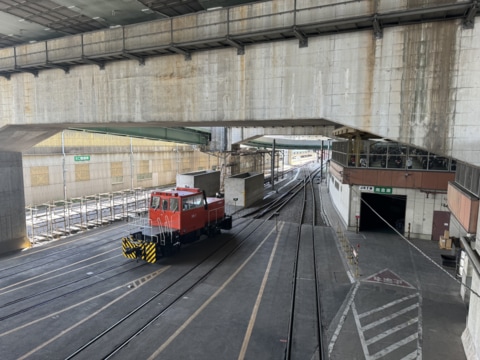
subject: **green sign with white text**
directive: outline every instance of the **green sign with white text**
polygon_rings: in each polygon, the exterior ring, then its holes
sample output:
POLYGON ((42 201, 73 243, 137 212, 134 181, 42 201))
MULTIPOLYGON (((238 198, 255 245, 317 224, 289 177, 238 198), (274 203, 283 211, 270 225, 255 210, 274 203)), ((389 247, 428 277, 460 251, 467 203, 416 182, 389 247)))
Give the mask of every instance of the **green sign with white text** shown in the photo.
POLYGON ((379 187, 375 186, 374 189, 374 193, 385 194, 392 194, 393 192, 393 191, 392 187, 379 187))
POLYGON ((88 155, 77 155, 79 156, 74 156, 74 161, 90 161, 90 156, 88 155))

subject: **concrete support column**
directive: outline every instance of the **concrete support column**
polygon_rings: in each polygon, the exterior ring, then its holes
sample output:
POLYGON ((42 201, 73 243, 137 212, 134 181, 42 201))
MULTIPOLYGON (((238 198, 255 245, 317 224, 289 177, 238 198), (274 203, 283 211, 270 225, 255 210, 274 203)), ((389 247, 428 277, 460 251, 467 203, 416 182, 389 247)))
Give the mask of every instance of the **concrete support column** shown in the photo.
POLYGON ((27 237, 26 228, 24 187, 22 161, 22 153, 18 152, 0 152, 0 247, 0 253, 5 253, 10 251, 22 249, 31 246, 27 237))
POLYGON ((226 127, 210 127, 211 133, 211 139, 209 147, 209 151, 223 152, 231 149, 232 143, 229 141, 228 130, 226 127))

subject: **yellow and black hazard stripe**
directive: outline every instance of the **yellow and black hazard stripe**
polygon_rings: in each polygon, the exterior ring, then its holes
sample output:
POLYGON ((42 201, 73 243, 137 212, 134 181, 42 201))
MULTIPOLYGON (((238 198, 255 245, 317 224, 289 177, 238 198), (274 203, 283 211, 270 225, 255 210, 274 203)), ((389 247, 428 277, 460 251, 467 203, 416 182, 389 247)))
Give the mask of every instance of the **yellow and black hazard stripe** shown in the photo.
POLYGON ((156 244, 150 242, 136 241, 131 237, 123 237, 122 240, 122 251, 124 256, 131 259, 141 259, 146 261, 150 263, 156 263, 156 244))
POLYGON ((143 246, 143 250, 144 250, 142 254, 142 259, 150 263, 155 263, 156 261, 156 244, 154 243, 144 243, 143 246))
POLYGON ((137 257, 137 248, 139 248, 139 245, 136 241, 135 243, 132 237, 126 238, 128 237, 123 237, 122 240, 122 251, 124 256, 131 259, 136 259, 137 257))

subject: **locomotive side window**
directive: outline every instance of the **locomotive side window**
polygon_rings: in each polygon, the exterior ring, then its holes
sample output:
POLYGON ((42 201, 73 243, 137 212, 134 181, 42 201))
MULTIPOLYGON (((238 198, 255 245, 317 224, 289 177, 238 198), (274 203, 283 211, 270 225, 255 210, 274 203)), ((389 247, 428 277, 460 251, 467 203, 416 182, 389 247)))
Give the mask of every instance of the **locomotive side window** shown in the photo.
POLYGON ((200 207, 203 205, 203 198, 202 194, 201 194, 193 196, 184 198, 183 198, 182 202, 183 210, 188 210, 200 207))
POLYGON ((157 209, 159 207, 160 203, 160 197, 156 196, 153 196, 151 199, 151 208, 157 209))
POLYGON ((178 199, 176 198, 171 198, 170 201, 170 211, 178 211, 178 199))

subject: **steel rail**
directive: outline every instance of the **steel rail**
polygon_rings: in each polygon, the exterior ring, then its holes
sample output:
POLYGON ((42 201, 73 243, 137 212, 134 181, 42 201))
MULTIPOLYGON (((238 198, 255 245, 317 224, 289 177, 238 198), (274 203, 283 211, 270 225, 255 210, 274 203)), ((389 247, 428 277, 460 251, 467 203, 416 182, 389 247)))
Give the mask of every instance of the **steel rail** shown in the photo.
POLYGON ((318 354, 317 359, 321 360, 325 358, 323 342, 323 335, 321 317, 321 307, 319 293, 319 287, 317 275, 317 264, 315 248, 315 234, 314 230, 316 223, 316 206, 315 191, 313 185, 313 178, 319 171, 313 171, 315 172, 306 174, 303 185, 303 204, 299 219, 299 227, 297 235, 297 242, 294 265, 292 272, 292 283, 291 306, 284 360, 290 360, 292 357, 292 345, 293 343, 296 300, 296 296, 298 272, 298 266, 300 251, 302 229, 302 225, 305 221, 305 216, 307 204, 307 186, 309 186, 312 200, 312 217, 311 221, 312 227, 312 242, 313 270, 314 268, 313 276, 315 284, 314 287, 316 315, 315 316, 317 325, 315 330, 316 332, 318 354))
MULTIPOLYGON (((249 231, 243 240, 225 255, 221 258, 208 270, 178 295, 160 309, 155 312, 157 313, 148 319, 140 326, 132 331, 130 335, 115 346, 103 359, 105 360, 110 358, 126 346, 136 337, 142 332, 149 327, 165 313, 169 309, 182 299, 191 290, 200 283, 216 269, 235 253, 244 246, 247 241, 259 227, 263 225, 268 220, 266 220, 250 228, 247 226, 242 229, 249 229, 249 231)), ((89 341, 64 359, 67 360, 74 358, 93 344, 108 334, 159 297, 164 294, 176 284, 213 258, 217 254, 231 242, 229 241, 221 245, 197 264, 168 285, 164 289, 152 296, 106 329, 94 337, 89 341)))

